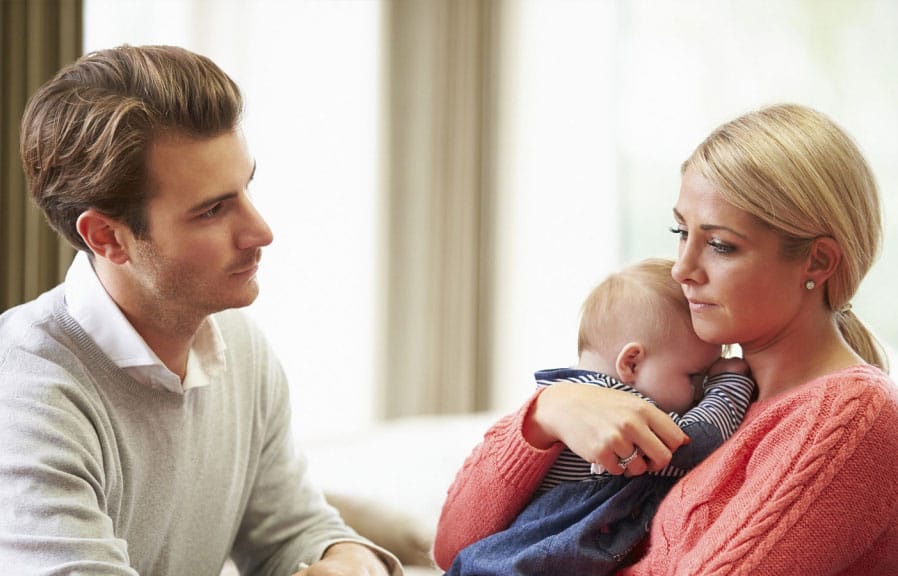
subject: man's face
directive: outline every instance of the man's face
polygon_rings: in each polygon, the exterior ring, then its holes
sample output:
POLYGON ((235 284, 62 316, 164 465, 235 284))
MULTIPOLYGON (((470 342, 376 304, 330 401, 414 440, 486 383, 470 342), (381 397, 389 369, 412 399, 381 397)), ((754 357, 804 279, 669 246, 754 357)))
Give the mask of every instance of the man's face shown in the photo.
POLYGON ((253 302, 258 293, 256 273, 262 247, 272 243, 272 232, 251 203, 247 189, 256 168, 240 129, 212 137, 195 138, 181 134, 165 134, 158 136, 148 151, 147 165, 151 194, 146 207, 150 233, 146 239, 131 239, 132 246, 129 255, 133 284, 144 309, 159 315, 172 315, 172 319, 192 319, 230 308, 245 306, 253 302))

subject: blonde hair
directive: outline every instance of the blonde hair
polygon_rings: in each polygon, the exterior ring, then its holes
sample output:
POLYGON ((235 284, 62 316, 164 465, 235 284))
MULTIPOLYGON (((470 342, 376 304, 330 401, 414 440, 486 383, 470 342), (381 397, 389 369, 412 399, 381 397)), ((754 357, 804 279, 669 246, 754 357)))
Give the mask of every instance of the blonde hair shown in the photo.
POLYGON ((661 342, 685 325, 691 330, 691 320, 688 304, 680 286, 671 276, 672 260, 652 258, 638 262, 610 275, 592 289, 581 308, 578 342, 578 354, 591 350, 607 354, 615 354, 626 341, 661 342))
POLYGON ((887 370, 884 353, 873 336, 851 311, 849 304, 862 280, 878 256, 882 235, 882 222, 877 185, 865 158, 850 136, 824 114, 804 106, 783 103, 751 112, 722 125, 709 135, 683 164, 682 171, 692 166, 717 187, 726 201, 746 212, 781 235, 784 258, 804 258, 817 237, 831 237, 841 246, 842 255, 837 268, 825 284, 825 300, 838 319, 839 329, 850 346, 867 362, 887 370))

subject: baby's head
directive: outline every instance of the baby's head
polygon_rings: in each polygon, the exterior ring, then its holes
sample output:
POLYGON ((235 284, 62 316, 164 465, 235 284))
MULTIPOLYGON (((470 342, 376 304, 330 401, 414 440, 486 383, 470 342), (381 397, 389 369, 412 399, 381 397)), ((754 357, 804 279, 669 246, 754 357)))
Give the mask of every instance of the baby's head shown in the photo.
POLYGON ((606 373, 631 386, 653 399, 664 411, 683 412, 695 403, 697 386, 702 380, 707 369, 721 354, 721 346, 704 342, 697 337, 693 329, 687 300, 678 284, 671 276, 672 261, 663 259, 646 259, 609 276, 593 289, 584 304, 581 313, 578 348, 580 368, 606 373))

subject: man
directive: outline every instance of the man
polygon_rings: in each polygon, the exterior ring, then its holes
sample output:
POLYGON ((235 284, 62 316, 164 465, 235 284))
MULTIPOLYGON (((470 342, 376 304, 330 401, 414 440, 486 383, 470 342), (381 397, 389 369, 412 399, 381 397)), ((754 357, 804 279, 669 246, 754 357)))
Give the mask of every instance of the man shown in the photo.
POLYGON ((242 98, 237 85, 209 59, 177 47, 122 47, 86 55, 41 88, 30 101, 22 123, 22 156, 31 194, 54 228, 80 250, 62 285, 0 316, 0 562, 18 574, 218 574, 229 555, 244 574, 361 575, 402 574, 397 559, 350 530, 307 477, 305 461, 294 454, 290 436, 288 388, 280 365, 262 335, 238 309, 257 297, 256 273, 262 248, 272 242, 272 233, 247 196, 255 167, 241 128, 242 98))

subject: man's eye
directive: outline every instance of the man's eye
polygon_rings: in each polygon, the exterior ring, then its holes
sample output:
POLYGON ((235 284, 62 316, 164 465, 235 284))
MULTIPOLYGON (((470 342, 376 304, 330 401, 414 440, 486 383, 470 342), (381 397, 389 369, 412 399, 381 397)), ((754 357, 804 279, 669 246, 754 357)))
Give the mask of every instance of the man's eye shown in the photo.
POLYGON ((201 217, 206 219, 214 217, 218 213, 219 213, 222 207, 222 203, 218 203, 213 205, 210 209, 200 215, 201 217))

